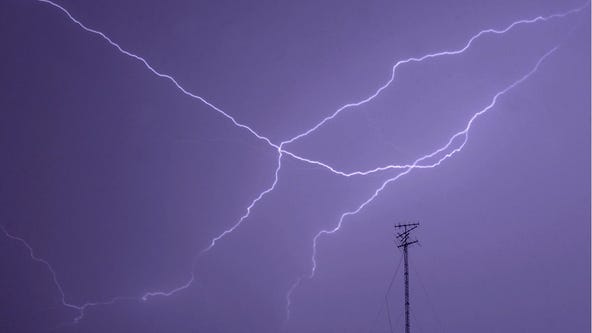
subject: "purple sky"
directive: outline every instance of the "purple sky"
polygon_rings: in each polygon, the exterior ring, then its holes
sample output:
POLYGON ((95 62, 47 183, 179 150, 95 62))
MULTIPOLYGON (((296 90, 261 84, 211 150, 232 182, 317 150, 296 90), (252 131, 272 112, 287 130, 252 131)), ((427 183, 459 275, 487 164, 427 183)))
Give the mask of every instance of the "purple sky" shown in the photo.
MULTIPOLYGON (((590 7, 566 17, 517 26, 504 34, 487 34, 474 41, 466 52, 400 66, 393 83, 371 102, 345 111, 313 133, 286 147, 290 152, 349 172, 393 164, 408 164, 442 146, 501 91, 531 71, 546 52, 559 45, 528 78, 497 99, 494 107, 474 121, 463 149, 434 168, 414 170, 391 183, 356 215, 346 217, 340 231, 318 238, 315 276, 310 280, 313 239, 320 231, 333 229, 345 212, 356 210, 385 181, 404 171, 392 170, 365 176, 345 177, 284 155, 277 185, 256 204, 242 224, 195 261, 196 255, 245 214, 250 202, 273 184, 278 152, 208 106, 181 93, 170 81, 155 76, 140 62, 125 55, 96 35, 83 30, 56 7, 37 1, 9 0, 0 2, 1 76, 0 121, 0 223, 8 234, 0 236, 0 332, 156 332, 221 333, 389 332, 388 319, 382 308, 386 289, 402 255, 393 240, 394 223, 420 221, 416 236, 422 245, 410 248, 412 320, 413 332, 590 332, 590 7), (194 275, 193 283, 175 294, 138 300, 148 292, 170 291, 183 285, 194 275), (47 264, 32 259, 21 239, 27 242, 38 259, 50 264, 65 295, 65 306, 47 264), (112 304, 86 307, 81 321, 71 324, 80 314, 74 307, 124 296, 112 304), (297 278, 301 281, 291 295, 290 319, 286 321, 286 294, 297 278)), ((277 145, 309 129, 343 105, 365 99, 388 81, 396 61, 441 51, 461 49, 473 35, 487 28, 503 29, 515 21, 566 12, 584 4, 581 0, 411 1, 68 1, 58 1, 85 25, 106 34, 125 49, 145 58, 157 71, 171 75, 187 90, 203 97, 277 145)), ((389 297, 395 333, 403 330, 403 277, 399 270, 389 297)), ((447 152, 460 146, 462 137, 447 152)))

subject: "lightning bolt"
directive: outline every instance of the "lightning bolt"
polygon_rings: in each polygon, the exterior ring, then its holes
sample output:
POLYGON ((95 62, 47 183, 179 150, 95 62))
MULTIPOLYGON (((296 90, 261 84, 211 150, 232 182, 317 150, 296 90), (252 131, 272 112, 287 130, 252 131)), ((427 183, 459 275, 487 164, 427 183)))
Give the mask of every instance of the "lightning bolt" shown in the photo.
POLYGON ((153 292, 147 292, 143 295, 139 297, 123 296, 117 296, 105 301, 87 302, 81 305, 78 305, 68 302, 63 288, 60 282, 59 282, 57 274, 51 263, 35 254, 33 247, 24 239, 14 235, 9 232, 4 225, 0 225, 0 228, 6 237, 19 243, 25 247, 28 251, 30 258, 35 261, 44 265, 51 275, 53 283, 58 291, 60 296, 60 301, 63 306, 78 312, 77 316, 73 319, 72 323, 77 323, 84 317, 86 309, 91 307, 111 305, 117 302, 124 301, 146 301, 149 297, 162 296, 170 296, 182 290, 187 288, 194 282, 195 278, 193 273, 188 281, 188 282, 179 287, 166 292, 161 291, 153 292))
MULTIPOLYGON (((562 13, 515 21, 503 29, 485 29, 472 36, 464 46, 459 49, 428 54, 420 57, 414 57, 399 61, 393 66, 389 80, 368 97, 360 101, 344 105, 309 129, 277 145, 269 138, 259 133, 251 127, 239 121, 234 117, 203 97, 193 93, 186 89, 171 75, 163 73, 154 68, 146 59, 125 49, 102 32, 88 27, 71 15, 67 9, 60 5, 49 0, 36 0, 50 5, 60 10, 74 23, 84 30, 100 37, 122 54, 139 61, 142 65, 156 76, 167 80, 183 94, 204 104, 218 113, 231 122, 238 128, 245 130, 256 138, 277 151, 277 165, 272 184, 258 195, 248 206, 244 215, 233 225, 211 240, 210 245, 199 254, 208 252, 223 238, 233 232, 249 217, 252 210, 265 196, 274 190, 279 181, 279 174, 281 170, 283 157, 288 156, 305 163, 324 168, 334 174, 346 177, 363 176, 388 170, 399 169, 404 171, 396 176, 387 180, 371 197, 355 210, 342 215, 337 226, 333 229, 320 231, 313 239, 313 267, 309 278, 313 277, 316 270, 316 247, 318 239, 322 235, 335 233, 340 229, 345 217, 356 214, 368 204, 390 183, 414 169, 433 168, 462 149, 468 139, 468 130, 475 119, 494 105, 497 98, 514 87, 513 85, 496 95, 491 105, 473 116, 469 122, 466 129, 453 136, 445 146, 428 155, 421 157, 411 164, 398 165, 394 164, 361 171, 345 172, 323 162, 306 158, 288 151, 284 147, 312 133, 347 109, 362 105, 371 101, 394 82, 396 70, 401 66, 410 63, 416 63, 442 56, 463 54, 478 38, 487 34, 503 34, 509 31, 517 25, 529 24, 556 18, 562 18, 580 11, 589 5, 589 2, 579 8, 562 13), (419 164, 424 161, 437 155, 449 148, 455 139, 464 135, 464 140, 460 146, 433 164, 419 164)), ((148 292, 139 297, 115 297, 105 302, 89 302, 79 306, 67 302, 63 289, 57 278, 57 274, 49 262, 35 255, 32 247, 22 238, 12 235, 2 226, 2 230, 7 237, 19 242, 28 249, 31 259, 45 265, 51 274, 54 283, 60 294, 62 304, 66 307, 76 310, 80 314, 74 319, 74 323, 82 319, 87 308, 95 306, 108 305, 120 301, 145 301, 152 297, 163 296, 170 296, 190 287, 195 280, 193 269, 190 278, 186 283, 169 291, 148 292)), ((289 310, 291 302, 290 298, 293 292, 303 279, 299 278, 291 287, 287 296, 289 310)), ((555 50, 555 48, 541 59, 533 71, 524 80, 533 73, 546 56, 555 50)), ((514 85, 520 84, 520 79, 514 85)))
POLYGON ((304 277, 301 276, 296 279, 295 280, 291 285, 287 292, 285 297, 286 301, 286 315, 284 323, 284 327, 285 326, 287 321, 289 320, 291 316, 292 296, 295 290, 299 287, 302 282, 304 277))
POLYGON ((251 203, 247 208, 246 213, 233 225, 228 229, 224 230, 221 234, 212 239, 209 246, 202 251, 203 254, 209 251, 215 246, 217 241, 218 241, 235 230, 244 220, 248 218, 254 206, 267 194, 274 190, 279 180, 279 173, 283 164, 281 163, 283 154, 281 149, 278 149, 278 156, 277 167, 275 171, 274 181, 271 186, 259 194, 251 203))
POLYGON ((238 122, 235 118, 201 96, 192 93, 187 90, 171 75, 162 73, 157 70, 144 58, 131 52, 126 50, 102 32, 88 27, 78 20, 66 9, 60 5, 48 0, 37 0, 37 1, 48 4, 60 10, 73 22, 79 26, 84 30, 88 32, 99 36, 111 45, 116 48, 119 52, 140 62, 151 72, 155 75, 169 81, 179 90, 185 95, 201 102, 217 112, 232 122, 235 126, 246 130, 258 139, 262 140, 272 147, 277 147, 266 137, 261 135, 247 125, 238 122))
POLYGON ((192 285, 195 280, 195 276, 192 269, 192 273, 190 279, 184 284, 167 292, 163 291, 149 292, 147 292, 139 298, 143 301, 147 301, 149 297, 163 296, 167 297, 186 289, 192 285))
POLYGON ((455 155, 463 149, 468 141, 470 130, 474 121, 494 107, 500 97, 504 95, 533 75, 539 68, 545 59, 558 49, 557 45, 542 56, 531 70, 508 86, 494 95, 490 103, 471 117, 464 129, 454 134, 444 146, 434 151, 415 160, 409 168, 393 177, 387 179, 379 186, 369 198, 364 201, 356 208, 346 212, 341 215, 336 226, 331 229, 325 229, 318 232, 313 239, 312 256, 311 258, 312 266, 310 274, 302 277, 296 280, 289 289, 286 296, 288 306, 287 315, 288 320, 290 315, 291 296, 296 288, 299 286, 304 278, 311 279, 314 277, 317 269, 317 248, 318 242, 321 236, 334 234, 342 228, 345 218, 357 214, 378 197, 381 192, 391 183, 395 182, 400 178, 408 174, 415 169, 421 163, 434 157, 445 151, 452 146, 453 142, 462 137, 462 142, 458 147, 445 154, 434 162, 423 167, 424 168, 437 168, 441 163, 455 155))
MULTIPOLYGON (((326 123, 336 117, 342 112, 347 109, 363 105, 375 99, 384 90, 392 84, 395 78, 396 71, 399 67, 409 63, 417 63, 443 56, 458 55, 463 53, 469 49, 475 40, 487 34, 495 34, 499 35, 504 34, 513 28, 519 25, 536 23, 540 21, 544 22, 556 18, 563 18, 572 14, 578 13, 589 5, 589 1, 582 6, 563 13, 559 13, 546 16, 540 16, 530 19, 522 19, 514 22, 502 29, 489 29, 481 30, 470 38, 461 49, 443 51, 432 53, 419 57, 413 57, 398 61, 395 64, 392 68, 390 78, 371 95, 360 101, 346 104, 337 109, 334 113, 326 117, 309 129, 302 133, 295 136, 290 139, 283 142, 284 145, 292 143, 316 131, 326 123)), ((381 171, 379 167, 376 171, 381 171)))
POLYGON ((132 300, 135 298, 125 297, 115 297, 107 301, 99 302, 88 302, 81 305, 77 305, 67 302, 64 290, 57 277, 56 271, 48 261, 36 255, 34 250, 30 244, 25 240, 8 232, 4 225, 0 225, 0 228, 6 237, 22 244, 27 249, 31 259, 45 266, 51 275, 53 283, 58 291, 59 292, 61 304, 65 307, 76 311, 78 314, 73 320, 74 324, 83 318, 86 309, 92 306, 109 305, 122 300, 132 300))

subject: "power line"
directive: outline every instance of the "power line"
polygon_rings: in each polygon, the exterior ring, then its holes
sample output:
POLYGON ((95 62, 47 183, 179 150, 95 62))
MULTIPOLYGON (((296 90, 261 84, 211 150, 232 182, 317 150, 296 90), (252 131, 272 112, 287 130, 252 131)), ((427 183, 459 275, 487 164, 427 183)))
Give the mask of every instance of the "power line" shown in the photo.
POLYGON ((434 317, 439 326, 440 330, 440 332, 444 332, 445 330, 440 318, 437 314, 435 307, 429 295, 421 277, 420 276, 416 268, 414 266, 413 268, 414 272, 418 279, 420 285, 425 295, 431 310, 434 317))
MULTIPOLYGON (((401 256, 391 278, 388 286, 384 296, 384 300, 381 303, 381 305, 368 331, 370 333, 373 331, 376 324, 378 320, 385 308, 386 307, 384 306, 389 307, 388 302, 388 296, 391 290, 398 273, 399 270, 403 259, 401 256)), ((389 321, 389 324, 391 324, 390 313, 390 308, 387 313, 389 321)), ((392 329, 391 327, 391 331, 392 333, 392 329)))

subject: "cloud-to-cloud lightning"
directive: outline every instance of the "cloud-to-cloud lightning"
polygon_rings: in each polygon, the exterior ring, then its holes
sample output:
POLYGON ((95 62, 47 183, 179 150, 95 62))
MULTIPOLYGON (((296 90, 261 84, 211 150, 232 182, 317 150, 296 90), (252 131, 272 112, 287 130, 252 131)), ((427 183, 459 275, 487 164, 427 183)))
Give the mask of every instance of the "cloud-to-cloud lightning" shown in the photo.
POLYGON ((38 256, 37 255, 31 245, 25 240, 8 232, 4 225, 0 225, 0 228, 6 237, 18 242, 27 248, 30 258, 35 261, 44 265, 50 273, 53 282, 60 295, 60 301, 63 306, 76 311, 78 314, 73 320, 74 323, 83 318, 85 311, 88 307, 102 305, 109 305, 121 300, 134 300, 134 298, 128 297, 115 297, 107 301, 99 302, 88 302, 81 305, 77 305, 70 303, 66 300, 66 296, 62 286, 58 280, 56 271, 48 261, 38 256))
POLYGON ((279 173, 281 169, 282 165, 282 159, 283 155, 281 150, 278 148, 278 163, 276 168, 273 182, 271 186, 259 194, 251 203, 247 208, 246 213, 233 225, 229 229, 225 230, 219 235, 212 239, 210 245, 201 252, 203 253, 207 252, 214 247, 217 241, 218 241, 228 234, 234 231, 245 219, 249 217, 252 208, 267 194, 274 190, 279 180, 279 173))
MULTIPOLYGON (((346 177, 361 176, 388 170, 399 169, 404 171, 384 182, 371 198, 366 201, 355 210, 342 215, 337 226, 333 229, 320 231, 313 239, 313 267, 310 277, 314 276, 316 269, 316 247, 318 239, 322 235, 335 233, 340 229, 345 217, 356 214, 368 204, 390 183, 415 169, 433 168, 462 149, 468 139, 468 132, 473 121, 479 116, 494 106, 498 97, 502 95, 527 78, 537 69, 539 65, 553 50, 542 58, 534 69, 523 78, 496 95, 490 105, 473 116, 464 130, 454 135, 445 146, 428 155, 421 157, 411 164, 398 165, 394 164, 371 169, 346 172, 322 162, 306 158, 286 150, 285 146, 305 137, 317 130, 329 121, 336 118, 341 112, 370 102, 394 82, 396 70, 405 64, 416 63, 442 56, 455 55, 461 54, 471 47, 474 41, 487 34, 503 34, 520 25, 546 21, 555 18, 561 18, 580 11, 588 5, 562 13, 519 20, 514 22, 502 29, 485 29, 472 36, 460 49, 432 53, 419 57, 414 57, 396 62, 392 68, 389 80, 368 97, 360 101, 344 105, 309 129, 277 145, 269 138, 261 134, 250 126, 240 122, 233 116, 203 97, 191 92, 185 88, 171 75, 160 72, 144 58, 125 49, 101 31, 90 28, 77 19, 64 7, 50 0, 36 0, 54 7, 62 12, 74 23, 84 30, 101 38, 122 54, 138 61, 147 69, 156 76, 167 80, 183 94, 204 104, 230 121, 238 128, 245 130, 256 138, 264 142, 277 152, 277 164, 272 184, 252 200, 243 216, 229 228, 213 238, 207 248, 203 250, 202 254, 212 249, 220 240, 234 231, 249 217, 252 210, 264 197, 275 189, 279 181, 279 176, 282 166, 282 158, 286 155, 303 162, 323 168, 334 174, 346 177), (427 164, 422 163, 450 148, 454 141, 461 136, 465 136, 460 146, 445 155, 435 163, 427 164)), ((2 230, 7 237, 19 242, 28 249, 31 259, 46 266, 52 276, 53 281, 60 294, 62 303, 65 307, 78 311, 78 316, 73 320, 76 322, 83 318, 86 308, 94 306, 107 305, 126 300, 133 301, 145 301, 151 297, 164 296, 169 296, 190 287, 195 280, 193 270, 187 282, 180 286, 169 291, 160 291, 148 292, 138 297, 115 297, 105 302, 90 302, 80 305, 75 305, 67 302, 65 294, 55 271, 49 262, 36 255, 32 247, 22 238, 12 235, 2 225, 2 230)), ((292 293, 301 280, 301 278, 291 287, 287 297, 289 302, 292 293)))
POLYGON ((150 71, 157 76, 168 80, 180 91, 187 96, 198 100, 228 119, 236 126, 246 130, 257 138, 264 141, 269 145, 278 148, 268 138, 258 133, 249 126, 239 122, 232 116, 221 109, 201 96, 192 93, 179 84, 177 80, 171 75, 162 73, 155 69, 146 59, 123 48, 102 32, 88 27, 78 20, 66 9, 62 6, 49 0, 36 0, 40 2, 46 3, 60 10, 67 15, 70 20, 75 23, 83 29, 88 32, 99 36, 120 52, 125 55, 139 61, 150 71))
MULTIPOLYGON (((366 98, 356 102, 346 104, 337 109, 334 113, 326 117, 314 126, 302 133, 282 142, 283 146, 292 143, 310 134, 318 129, 326 123, 339 115, 343 111, 350 108, 363 105, 373 100, 384 90, 392 84, 395 78, 396 70, 401 66, 410 63, 416 63, 443 56, 462 54, 470 48, 474 41, 483 36, 489 34, 503 34, 509 31, 513 28, 518 25, 535 23, 541 21, 547 21, 556 18, 562 18, 581 11, 589 5, 587 1, 583 6, 561 13, 554 14, 547 16, 540 16, 530 19, 523 19, 515 21, 503 29, 495 29, 491 28, 482 30, 470 38, 461 49, 443 51, 432 53, 419 57, 413 57, 403 60, 397 61, 392 68, 390 78, 371 95, 366 98)), ((367 174, 371 172, 362 172, 358 174, 367 174)))
POLYGON ((63 288, 58 279, 57 274, 50 262, 38 256, 31 245, 24 239, 9 233, 5 226, 0 225, 0 228, 6 237, 22 244, 28 251, 29 255, 32 260, 42 264, 46 267, 52 278, 53 283, 58 291, 60 296, 60 301, 63 306, 78 312, 77 316, 73 319, 73 323, 77 323, 84 317, 86 309, 91 307, 98 306, 110 305, 120 301, 146 301, 149 297, 162 296, 170 296, 190 286, 196 278, 192 272, 190 279, 184 284, 169 291, 165 291, 147 292, 138 297, 124 296, 117 296, 105 301, 87 302, 81 305, 78 305, 68 302, 63 288))
MULTIPOLYGON (((311 256, 312 265, 311 272, 306 278, 310 279, 314 277, 317 269, 317 247, 320 237, 324 235, 334 234, 342 228, 345 218, 352 216, 357 214, 378 197, 381 192, 391 183, 408 174, 416 168, 420 163, 431 159, 448 150, 457 139, 462 137, 462 141, 458 147, 445 154, 434 162, 423 167, 424 168, 436 168, 443 162, 462 150, 468 141, 469 136, 469 132, 475 120, 493 108, 496 104, 499 98, 507 93, 533 75, 539 68, 545 59, 557 50, 558 46, 556 46, 541 57, 530 71, 514 82, 502 90, 495 94, 490 103, 471 117, 464 129, 454 134, 445 145, 433 152, 416 159, 409 168, 393 177, 387 179, 377 188, 369 198, 364 201, 356 208, 341 215, 336 226, 331 229, 325 229, 318 232, 313 238, 312 257, 311 256)), ((295 289, 301 282, 303 278, 299 278, 289 289, 286 296, 288 306, 292 303, 290 298, 295 289)), ((288 308, 288 317, 291 312, 288 308)))

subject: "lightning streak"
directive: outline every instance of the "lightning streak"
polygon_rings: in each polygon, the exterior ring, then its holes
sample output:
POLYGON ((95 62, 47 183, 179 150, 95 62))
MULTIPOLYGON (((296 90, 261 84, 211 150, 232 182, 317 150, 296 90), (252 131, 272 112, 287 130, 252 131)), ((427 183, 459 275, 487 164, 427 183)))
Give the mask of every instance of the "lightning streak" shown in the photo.
POLYGON ((245 214, 230 228, 224 231, 219 235, 212 239, 212 240, 208 247, 203 250, 202 253, 205 253, 211 250, 215 245, 217 241, 218 241, 235 230, 244 220, 248 218, 254 206, 267 194, 274 190, 279 180, 279 173, 281 169, 282 165, 281 161, 283 155, 281 149, 278 149, 278 158, 277 165, 273 182, 271 186, 259 194, 251 203, 247 208, 245 214))
MULTIPOLYGON (((286 319, 285 317, 286 322, 290 319, 291 315, 292 295, 294 292, 300 285, 303 279, 303 277, 298 277, 293 283, 288 290, 286 294, 286 319)), ((285 326, 285 321, 284 324, 285 326)))
POLYGON ((86 308, 91 306, 106 305, 112 304, 120 300, 131 300, 134 298, 124 297, 116 297, 108 301, 100 302, 88 302, 82 305, 77 305, 67 302, 64 290, 57 277, 57 273, 49 262, 42 258, 38 257, 30 244, 23 239, 8 232, 4 225, 0 225, 0 227, 7 238, 11 239, 20 243, 27 248, 31 259, 44 265, 50 273, 53 282, 60 295, 60 300, 62 305, 78 312, 78 315, 74 318, 73 323, 77 322, 83 318, 86 308))
POLYGON ((143 301, 147 301, 149 297, 163 296, 167 296, 165 297, 171 296, 176 293, 186 289, 192 285, 195 280, 195 276, 192 268, 192 273, 190 279, 184 284, 167 292, 160 291, 154 292, 147 292, 141 297, 139 298, 143 301))
POLYGON ((78 323, 84 316, 87 309, 91 307, 111 305, 121 301, 146 301, 148 297, 159 296, 170 296, 179 291, 188 287, 194 280, 194 276, 192 273, 190 280, 185 284, 168 292, 146 292, 142 297, 120 296, 114 297, 106 301, 88 302, 81 305, 74 304, 67 301, 64 290, 58 279, 56 271, 48 261, 36 255, 32 246, 25 240, 8 232, 4 225, 0 225, 0 228, 6 237, 18 242, 27 248, 30 258, 35 261, 44 265, 51 275, 53 283, 58 291, 60 296, 60 301, 63 306, 78 312, 77 316, 73 319, 72 323, 78 323))
POLYGON ((62 287, 57 278, 57 275, 51 264, 47 261, 37 256, 34 251, 32 247, 22 238, 13 235, 9 233, 6 229, 4 225, 0 225, 0 227, 5 235, 7 237, 15 241, 19 242, 26 247, 32 260, 33 260, 42 264, 47 268, 51 275, 54 283, 59 292, 61 299, 62 304, 67 307, 76 310, 81 310, 81 307, 68 303, 66 300, 65 294, 62 287))
POLYGON ((157 76, 168 80, 180 91, 187 96, 198 100, 231 121, 235 126, 246 130, 258 139, 262 140, 272 147, 278 148, 278 146, 272 143, 270 139, 260 134, 250 127, 237 121, 235 118, 204 98, 189 91, 179 84, 177 80, 173 76, 159 72, 154 67, 150 65, 146 59, 129 51, 126 50, 102 32, 88 27, 71 15, 69 11, 60 5, 48 0, 36 0, 40 2, 46 3, 60 10, 67 15, 70 20, 75 23, 83 29, 88 32, 99 36, 123 54, 139 61, 150 71, 157 76))
MULTIPOLYGON (((541 57, 530 71, 507 87, 495 94, 491 102, 485 107, 473 115, 469 120, 465 128, 453 135, 445 145, 431 153, 423 156, 414 161, 411 167, 393 177, 390 178, 383 182, 368 199, 361 203, 356 209, 346 212, 341 215, 337 224, 334 228, 322 230, 315 235, 313 239, 312 258, 311 256, 312 266, 309 276, 305 276, 308 280, 313 278, 317 269, 317 247, 320 236, 333 234, 340 230, 346 217, 356 215, 375 199, 390 184, 414 170, 419 163, 423 162, 447 150, 457 138, 462 137, 462 141, 459 146, 438 159, 437 161, 424 168, 435 168, 446 160, 462 150, 468 141, 470 128, 476 119, 487 112, 495 106, 499 98, 526 80, 537 71, 540 66, 545 59, 559 48, 556 46, 541 57)), ((288 306, 292 303, 291 296, 294 290, 301 282, 302 278, 299 278, 290 288, 286 296, 288 306)), ((288 317, 290 312, 288 308, 288 317)))
MULTIPOLYGON (((427 60, 443 56, 458 55, 463 53, 470 48, 474 41, 484 35, 491 34, 504 34, 516 26, 524 24, 530 24, 542 21, 547 21, 556 18, 562 18, 581 11, 589 5, 589 1, 582 6, 563 13, 559 13, 546 16, 540 16, 530 19, 521 19, 512 23, 505 28, 500 30, 491 28, 480 31, 469 39, 463 47, 457 50, 443 51, 432 53, 419 57, 413 57, 396 62, 391 71, 391 75, 387 82, 380 87, 371 95, 364 99, 357 102, 346 104, 337 109, 334 113, 326 117, 310 129, 281 143, 286 145, 294 142, 312 133, 329 121, 335 118, 343 111, 349 108, 360 106, 369 102, 376 98, 381 92, 391 85, 395 78, 396 71, 399 67, 408 63, 418 63, 427 60)), ((372 172, 363 172, 357 174, 367 174, 372 172)), ((384 170, 384 168, 377 168, 376 171, 384 170)))

